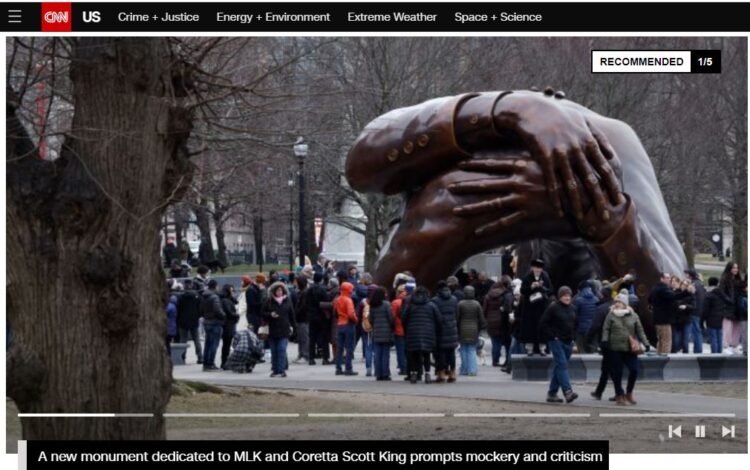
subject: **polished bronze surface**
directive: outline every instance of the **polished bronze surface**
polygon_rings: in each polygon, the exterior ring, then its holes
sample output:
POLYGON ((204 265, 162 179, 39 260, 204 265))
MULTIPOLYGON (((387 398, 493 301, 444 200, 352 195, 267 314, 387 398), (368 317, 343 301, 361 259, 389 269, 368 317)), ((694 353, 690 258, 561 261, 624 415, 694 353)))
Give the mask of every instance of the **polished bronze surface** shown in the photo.
POLYGON ((681 272, 686 265, 649 159, 634 131, 625 123, 602 116, 546 89, 544 94, 528 91, 473 93, 436 99, 387 113, 369 123, 353 145, 346 162, 346 175, 354 190, 406 195, 401 222, 394 227, 373 272, 377 284, 390 285, 396 272, 411 271, 419 283, 431 287, 454 272, 467 257, 510 243, 519 246, 519 274, 525 274, 530 259, 539 257, 545 259, 554 286, 577 286, 579 281, 590 278, 620 277, 635 268, 640 283, 650 286, 659 281, 659 272, 681 272), (409 158, 390 158, 393 148, 410 151, 409 158))

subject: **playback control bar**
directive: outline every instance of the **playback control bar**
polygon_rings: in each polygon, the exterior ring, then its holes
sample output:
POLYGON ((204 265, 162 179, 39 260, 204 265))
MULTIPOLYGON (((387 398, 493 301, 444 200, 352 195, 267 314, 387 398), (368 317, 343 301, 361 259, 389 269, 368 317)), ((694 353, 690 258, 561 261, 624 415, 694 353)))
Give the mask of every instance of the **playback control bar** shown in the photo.
POLYGON ((535 32, 589 32, 593 31, 630 32, 750 32, 750 3, 457 3, 366 3, 351 2, 347 3, 221 3, 132 3, 124 2, 78 3, 33 3, 3 2, 2 32, 100 32, 123 33, 140 31, 173 33, 186 32, 216 32, 237 33, 260 32, 404 32, 535 32))

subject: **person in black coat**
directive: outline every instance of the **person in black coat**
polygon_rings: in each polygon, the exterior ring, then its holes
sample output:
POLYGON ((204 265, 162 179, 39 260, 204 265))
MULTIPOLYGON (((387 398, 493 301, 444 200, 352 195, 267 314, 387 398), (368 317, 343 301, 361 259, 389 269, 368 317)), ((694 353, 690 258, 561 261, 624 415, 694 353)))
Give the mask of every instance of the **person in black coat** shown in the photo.
POLYGON ((733 314, 730 316, 725 316, 722 327, 723 339, 723 345, 729 355, 739 352, 741 333, 742 329, 740 319, 740 298, 744 286, 744 282, 741 277, 738 264, 730 260, 726 265, 724 270, 720 278, 718 289, 722 290, 727 297, 732 299, 734 305, 733 314))
POLYGON ((723 325, 724 319, 733 316, 734 304, 733 299, 726 294, 722 289, 718 288, 719 283, 719 279, 715 277, 711 277, 708 281, 709 285, 703 307, 702 318, 706 325, 711 347, 711 353, 720 355, 723 351, 723 325))
POLYGON ((296 288, 296 293, 293 300, 295 308, 295 315, 296 327, 295 329, 298 346, 298 353, 294 363, 304 362, 308 363, 313 359, 310 355, 309 328, 309 315, 308 306, 306 300, 306 292, 308 288, 308 283, 306 275, 299 275, 294 278, 294 285, 296 288))
POLYGON ((252 327, 253 332, 257 334, 262 322, 262 306, 265 295, 266 277, 261 274, 257 274, 255 280, 255 282, 249 286, 245 293, 246 297, 247 311, 246 315, 248 323, 253 326, 252 327))
POLYGON ((693 352, 699 354, 703 352, 703 339, 702 316, 706 295, 706 290, 696 270, 692 268, 685 270, 695 289, 695 308, 692 313, 691 318, 691 323, 690 334, 693 344, 693 352))
POLYGON ((330 364, 329 348, 328 344, 330 340, 331 326, 331 320, 330 313, 326 313, 320 303, 328 301, 328 294, 322 283, 324 280, 324 275, 320 273, 316 272, 313 277, 313 283, 305 291, 303 298, 307 308, 309 324, 309 365, 316 365, 315 358, 319 356, 323 359, 322 364, 326 365, 330 364))
POLYGON ((207 284, 209 280, 208 276, 210 271, 208 267, 203 265, 199 265, 197 269, 197 274, 192 280, 195 290, 200 293, 206 289, 207 284))
POLYGON ((203 363, 203 351, 201 346, 199 330, 200 324, 200 315, 201 295, 194 288, 194 284, 190 279, 184 281, 184 291, 178 296, 177 303, 177 323, 179 339, 180 343, 187 343, 190 338, 194 342, 198 365, 203 363))
POLYGON ((475 289, 475 298, 480 304, 484 304, 484 299, 487 294, 493 286, 494 282, 488 278, 486 272, 480 272, 477 276, 472 285, 475 289))
POLYGON ((368 319, 372 327, 370 334, 372 339, 374 359, 374 365, 376 380, 383 381, 391 381, 390 364, 390 351, 395 341, 394 334, 394 321, 390 303, 386 301, 386 292, 384 288, 380 287, 376 287, 370 296, 368 300, 366 308, 369 312, 367 314, 368 319))
POLYGON ((236 332, 236 326, 240 318, 236 308, 237 302, 234 296, 234 287, 230 284, 225 284, 222 289, 219 295, 221 300, 222 308, 225 315, 225 320, 222 333, 221 368, 226 369, 226 362, 231 350, 232 341, 236 332))
POLYGON ((672 353, 682 352, 689 353, 690 333, 692 326, 692 315, 695 309, 696 302, 694 293, 695 289, 691 281, 687 279, 683 280, 678 280, 677 290, 689 293, 674 303, 675 307, 675 322, 672 326, 672 332, 673 336, 672 343, 672 353))
POLYGON ((548 298, 553 292, 553 287, 549 276, 544 270, 544 260, 538 259, 531 263, 531 271, 522 279, 520 311, 521 315, 520 334, 520 341, 526 344, 527 354, 530 356, 535 354, 545 355, 541 350, 540 346, 541 342, 539 336, 539 320, 549 304, 548 298))
POLYGON ((436 373, 437 377, 436 382, 441 383, 447 380, 452 383, 456 381, 456 363, 455 350, 458 345, 458 330, 456 321, 458 300, 453 296, 449 287, 446 281, 440 281, 437 285, 437 295, 432 299, 432 303, 438 308, 441 318, 441 334, 437 341, 436 360, 436 373))
POLYGON ((430 383, 430 354, 435 350, 440 333, 441 317, 437 307, 430 301, 429 292, 425 287, 421 286, 416 288, 405 308, 402 307, 401 316, 406 334, 406 349, 410 359, 408 363, 410 370, 410 380, 412 385, 422 378, 422 370, 424 370, 425 383, 430 383))
POLYGON ((268 290, 269 294, 263 306, 262 317, 269 327, 269 332, 268 336, 271 350, 272 368, 271 377, 286 377, 288 339, 292 334, 295 324, 295 317, 294 308, 287 287, 282 281, 271 284, 268 290))
POLYGON ((177 247, 173 238, 168 238, 162 250, 164 267, 169 268, 171 267, 173 261, 176 260, 179 262, 179 252, 177 247))
POLYGON ((547 396, 547 402, 563 402, 557 395, 559 389, 562 389, 566 402, 570 403, 579 396, 573 392, 568 370, 568 362, 572 353, 576 327, 576 311, 572 303, 572 291, 568 286, 563 286, 558 290, 557 301, 550 304, 541 317, 539 323, 539 332, 540 338, 547 341, 549 349, 553 356, 554 362, 554 368, 547 396))
POLYGON ((502 276, 500 280, 496 283, 485 297, 483 305, 484 314, 487 322, 487 331, 492 342, 492 365, 498 367, 507 367, 511 341, 511 336, 510 315, 513 310, 513 294, 511 288, 511 279, 507 276, 502 276), (499 360, 501 355, 502 347, 505 347, 506 357, 505 355, 506 363, 500 364, 499 360))
POLYGON ((206 283, 206 288, 202 293, 200 312, 203 319, 203 324, 205 332, 205 352, 203 368, 204 371, 212 371, 219 370, 215 365, 215 356, 221 339, 225 316, 221 300, 216 292, 217 284, 217 280, 211 279, 206 283))
POLYGON ((609 313, 611 307, 614 303, 612 296, 612 288, 608 286, 601 289, 602 300, 597 305, 592 322, 587 335, 587 342, 590 344, 595 344, 599 345, 599 351, 602 356, 600 377, 597 387, 590 395, 597 400, 600 400, 610 376, 610 352, 607 348, 601 347, 601 338, 604 321, 609 313))
POLYGON ((672 325, 674 321, 673 315, 676 313, 675 306, 676 301, 689 294, 685 291, 675 291, 671 289, 671 275, 668 273, 662 273, 660 281, 652 290, 649 296, 649 304, 652 310, 653 321, 656 329, 657 337, 657 353, 660 355, 666 355, 671 352, 672 342, 672 325))

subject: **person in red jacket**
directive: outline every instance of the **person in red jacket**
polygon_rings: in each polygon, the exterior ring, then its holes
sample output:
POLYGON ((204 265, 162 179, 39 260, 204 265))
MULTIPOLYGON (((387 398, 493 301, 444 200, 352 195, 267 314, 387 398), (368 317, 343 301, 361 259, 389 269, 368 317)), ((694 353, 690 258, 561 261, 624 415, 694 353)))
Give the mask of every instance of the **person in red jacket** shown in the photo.
POLYGON ((337 320, 337 337, 336 360, 336 375, 357 375, 357 372, 353 371, 352 362, 354 351, 355 326, 357 323, 357 319, 352 298, 352 294, 354 287, 350 282, 345 282, 341 285, 340 294, 333 302, 333 307, 337 320), (342 364, 344 349, 346 350, 346 362, 345 371, 342 371, 342 364))
POLYGON ((406 287, 402 284, 397 289, 397 298, 392 301, 392 313, 394 320, 394 328, 395 344, 397 356, 397 365, 399 375, 406 375, 407 368, 406 361, 406 348, 404 327, 402 323, 400 313, 404 300, 407 296, 406 287))

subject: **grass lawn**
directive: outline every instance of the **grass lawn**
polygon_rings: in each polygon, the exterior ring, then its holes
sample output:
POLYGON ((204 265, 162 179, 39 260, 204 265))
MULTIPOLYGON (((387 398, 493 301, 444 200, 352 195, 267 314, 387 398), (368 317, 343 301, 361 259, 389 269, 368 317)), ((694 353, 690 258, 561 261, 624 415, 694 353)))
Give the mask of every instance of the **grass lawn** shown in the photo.
POLYGON ((702 264, 710 264, 719 266, 723 267, 727 261, 721 261, 717 258, 715 258, 709 254, 697 254, 695 257, 695 262, 702 264))
MULTIPOLYGON (((258 264, 239 264, 227 267, 223 273, 220 271, 213 273, 214 276, 229 275, 238 275, 247 274, 254 276, 260 272, 258 264)), ((263 264, 263 273, 268 275, 269 271, 274 270, 280 272, 285 272, 289 270, 289 265, 269 264, 263 264)), ((169 277, 169 272, 166 268, 164 271, 166 276, 169 277)), ((193 268, 192 276, 196 275, 196 268, 193 268)))
MULTIPOLYGON (((238 264, 226 268, 224 274, 252 274, 254 275, 260 272, 259 266, 255 264, 238 264)), ((289 271, 289 265, 270 264, 263 264, 263 273, 268 274, 269 271, 274 270, 280 272, 289 271)), ((219 275, 222 273, 220 272, 213 274, 219 275)))

